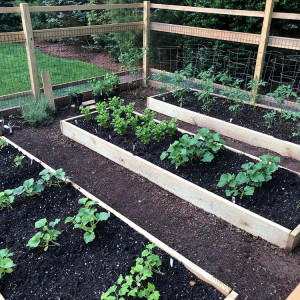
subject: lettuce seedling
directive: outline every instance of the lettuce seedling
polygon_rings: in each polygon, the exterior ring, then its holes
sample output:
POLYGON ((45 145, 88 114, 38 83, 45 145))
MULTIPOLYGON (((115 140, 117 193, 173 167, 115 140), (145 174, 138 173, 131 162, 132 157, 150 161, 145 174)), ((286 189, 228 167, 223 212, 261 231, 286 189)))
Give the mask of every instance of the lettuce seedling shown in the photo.
POLYGON ((23 156, 16 156, 14 160, 15 164, 17 167, 22 165, 22 160, 26 157, 22 155, 23 156))
POLYGON ((7 207, 11 207, 11 205, 14 201, 14 190, 13 190, 8 189, 0 193, 0 207, 1 209, 7 207))
POLYGON ((5 274, 9 274, 13 272, 13 267, 15 267, 15 265, 12 259, 8 257, 14 256, 13 255, 13 253, 9 252, 10 251, 6 248, 7 249, 1 249, 0 252, 0 279, 2 279, 3 278, 5 274))
POLYGON ((57 238, 61 233, 61 231, 55 229, 55 227, 60 221, 60 219, 55 219, 55 221, 49 223, 49 227, 45 224, 47 224, 47 220, 48 219, 44 218, 39 220, 35 223, 35 228, 38 229, 42 228, 42 231, 37 232, 27 243, 27 247, 34 248, 39 247, 43 247, 45 252, 46 251, 48 250, 49 246, 59 246, 59 243, 56 242, 57 238))
POLYGON ((83 114, 86 121, 90 121, 91 120, 90 107, 86 107, 80 106, 79 109, 82 114, 83 114))
POLYGON ((1 150, 8 145, 7 141, 3 139, 0 138, 0 148, 1 150))
POLYGON ((136 258, 136 265, 131 268, 130 274, 124 277, 120 275, 115 285, 109 288, 107 292, 103 293, 101 296, 101 300, 106 300, 125 299, 125 297, 143 298, 155 300, 159 299, 160 295, 159 291, 156 291, 155 286, 149 282, 145 285, 144 281, 152 277, 154 272, 162 274, 159 269, 162 263, 158 255, 153 254, 153 248, 155 248, 155 244, 150 244, 146 246, 146 249, 142 252, 141 257, 136 258))
POLYGON ((101 221, 106 221, 109 217, 109 213, 105 212, 97 213, 97 208, 93 208, 93 206, 97 205, 97 202, 90 200, 87 198, 83 198, 78 201, 78 203, 84 205, 84 207, 80 208, 77 215, 74 217, 67 217, 65 221, 65 223, 73 223, 74 227, 74 228, 78 228, 83 230, 85 231, 84 235, 84 239, 85 243, 87 243, 91 242, 95 239, 95 235, 94 231, 96 227, 97 224, 101 221))

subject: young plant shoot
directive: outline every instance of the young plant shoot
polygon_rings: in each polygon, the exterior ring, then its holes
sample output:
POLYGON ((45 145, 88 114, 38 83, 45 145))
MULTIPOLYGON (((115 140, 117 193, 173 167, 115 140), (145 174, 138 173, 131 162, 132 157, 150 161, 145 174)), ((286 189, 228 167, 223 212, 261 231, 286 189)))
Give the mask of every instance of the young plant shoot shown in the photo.
POLYGON ((23 156, 16 156, 14 160, 15 164, 17 167, 22 165, 22 160, 26 157, 22 155, 23 156))
POLYGON ((14 201, 14 190, 8 189, 0 193, 0 208, 2 209, 7 207, 11 207, 11 205, 14 201))
POLYGON ((13 261, 10 257, 13 256, 13 253, 9 252, 10 251, 6 248, 7 249, 1 249, 0 252, 0 281, 4 276, 5 274, 9 274, 13 272, 13 267, 15 267, 15 265, 13 261))

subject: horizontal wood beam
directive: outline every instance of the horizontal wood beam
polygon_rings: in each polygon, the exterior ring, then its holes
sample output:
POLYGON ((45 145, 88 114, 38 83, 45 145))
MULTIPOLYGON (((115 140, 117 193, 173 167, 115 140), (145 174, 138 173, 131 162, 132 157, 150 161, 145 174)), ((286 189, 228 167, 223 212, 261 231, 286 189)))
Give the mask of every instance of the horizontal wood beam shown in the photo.
POLYGON ((19 13, 21 12, 20 7, 0 7, 0 14, 11 13, 19 13))
MULTIPOLYGON (((264 18, 265 13, 262 11, 237 10, 229 9, 207 8, 202 7, 182 6, 175 5, 155 4, 151 4, 151 8, 156 9, 174 10, 179 11, 197 12, 199 13, 218 14, 222 15, 239 16, 253 17, 264 18)), ((281 19, 296 20, 300 20, 300 14, 275 12, 273 15, 273 18, 281 19)))
POLYGON ((24 42, 25 40, 25 36, 23 31, 19 31, 21 32, 10 32, 0 33, 0 44, 7 43, 15 43, 24 42))
POLYGON ((60 38, 64 38, 78 36, 85 36, 93 34, 105 33, 122 32, 133 30, 142 30, 144 25, 143 22, 132 22, 130 23, 123 23, 103 25, 85 26, 76 27, 60 28, 53 29, 37 30, 33 30, 33 35, 35 40, 43 40, 60 38))
POLYGON ((171 33, 178 34, 193 36, 205 38, 223 40, 244 43, 253 44, 258 45, 260 40, 260 34, 254 34, 237 32, 221 30, 210 29, 204 28, 177 25, 162 23, 151 22, 151 30, 171 33))
POLYGON ((300 50, 300 39, 290 38, 281 37, 275 36, 269 36, 268 45, 270 47, 283 48, 287 49, 300 50))

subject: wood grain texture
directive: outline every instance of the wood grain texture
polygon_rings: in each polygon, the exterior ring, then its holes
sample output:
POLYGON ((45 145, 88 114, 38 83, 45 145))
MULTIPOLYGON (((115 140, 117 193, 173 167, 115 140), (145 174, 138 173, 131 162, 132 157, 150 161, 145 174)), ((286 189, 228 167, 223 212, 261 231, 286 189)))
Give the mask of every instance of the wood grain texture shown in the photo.
POLYGON ((300 282, 295 289, 293 291, 288 297, 286 300, 299 300, 300 298, 300 282))
POLYGON ((237 227, 242 229, 256 236, 259 236, 266 240, 283 248, 287 246, 288 238, 291 230, 279 225, 233 203, 202 188, 167 171, 149 162, 126 151, 71 124, 66 121, 61 121, 61 127, 62 133, 70 138, 128 169, 146 178, 166 190, 198 207, 221 218, 237 227))
POLYGON ((55 109, 55 105, 53 93, 52 86, 51 82, 50 73, 49 71, 45 71, 41 72, 42 79, 44 92, 45 99, 47 100, 52 108, 55 109))

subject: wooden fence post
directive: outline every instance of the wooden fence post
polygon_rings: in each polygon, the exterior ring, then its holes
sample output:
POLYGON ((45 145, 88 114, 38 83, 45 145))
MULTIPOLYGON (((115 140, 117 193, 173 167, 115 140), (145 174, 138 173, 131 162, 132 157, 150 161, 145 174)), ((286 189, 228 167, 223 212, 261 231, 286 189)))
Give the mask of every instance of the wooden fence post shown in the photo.
POLYGON ((23 3, 21 4, 20 5, 22 22, 23 26, 23 29, 25 37, 25 41, 27 56, 29 70, 32 92, 35 99, 40 99, 40 89, 38 73, 36 58, 35 51, 33 35, 30 13, 29 5, 27 3, 23 3))
POLYGON ((44 92, 45 99, 47 100, 53 109, 55 109, 55 105, 53 93, 52 86, 51 82, 50 75, 49 71, 45 71, 41 72, 42 79, 44 92))
POLYGON ((146 88, 149 75, 149 56, 150 36, 150 1, 144 1, 144 16, 143 41, 143 47, 147 47, 147 49, 144 53, 143 60, 143 86, 146 88))
MULTIPOLYGON (((264 64, 265 56, 267 50, 268 42, 269 35, 272 18, 273 11, 274 7, 274 0, 266 0, 265 12, 260 39, 260 41, 257 56, 254 77, 257 81, 260 81, 262 77, 264 64)), ((256 97, 255 96, 259 93, 259 89, 255 88, 252 92, 253 96, 253 100, 252 101, 254 102, 256 97)))

